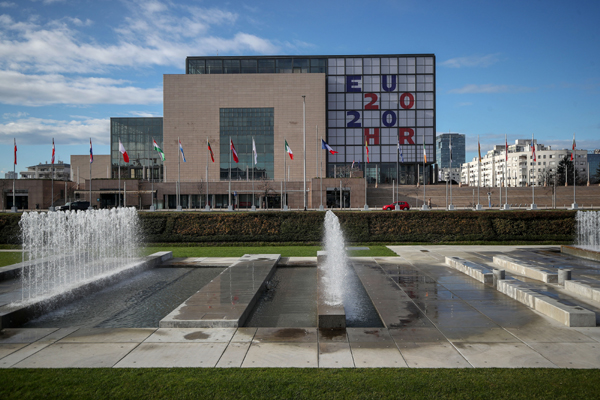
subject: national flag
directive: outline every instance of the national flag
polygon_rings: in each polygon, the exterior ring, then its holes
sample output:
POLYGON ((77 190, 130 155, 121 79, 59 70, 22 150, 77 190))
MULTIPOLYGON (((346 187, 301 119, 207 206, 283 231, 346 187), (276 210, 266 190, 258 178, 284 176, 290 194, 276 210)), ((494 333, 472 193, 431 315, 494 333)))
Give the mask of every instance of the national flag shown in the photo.
POLYGON ((52 139, 52 149, 51 164, 54 164, 55 160, 55 150, 54 139, 52 139))
POLYGON ((92 144, 91 137, 90 139, 90 164, 93 163, 93 157, 92 144))
POLYGON ((210 154, 211 159, 213 163, 215 162, 214 157, 214 155, 211 147, 209 142, 208 141, 207 139, 207 144, 208 150, 210 154))
POLYGON ((257 152, 255 143, 254 138, 252 138, 252 142, 254 159, 254 165, 257 165, 257 152))
POLYGON ((122 153, 125 164, 129 162, 129 158, 127 153, 119 138, 119 151, 122 153))
POLYGON ((536 160, 535 146, 533 140, 533 138, 531 144, 532 156, 534 163, 536 160))
POLYGON ((427 163, 427 159, 425 143, 424 136, 423 139, 423 149, 424 163, 427 163))
POLYGON ((339 152, 335 151, 322 139, 322 149, 327 149, 332 155, 337 153, 339 152))
POLYGON ((366 158, 368 164, 370 161, 369 156, 368 139, 365 140, 366 152, 366 158))
POLYGON ((180 139, 178 139, 179 143, 179 149, 180 151, 184 162, 186 162, 186 160, 180 139))
POLYGON ((289 155, 290 159, 293 160, 293 153, 290 147, 287 142, 287 139, 285 142, 285 150, 289 155))
POLYGON ((450 141, 449 145, 450 157, 450 164, 452 161, 452 147, 451 138, 450 141))
POLYGON ((239 159, 233 143, 231 138, 230 140, 230 147, 233 157, 234 160, 237 164, 239 161, 239 159))
POLYGON ((509 161, 508 160, 508 150, 507 137, 505 133, 505 162, 509 161))
POLYGON ((402 163, 404 163, 402 148, 400 146, 400 141, 398 136, 397 149, 402 163))
POLYGON ((165 161, 165 157, 164 153, 160 147, 159 147, 157 143, 153 138, 153 144, 154 150, 156 150, 160 155, 162 159, 162 161, 165 161))
POLYGON ((479 137, 478 135, 478 155, 479 163, 481 163, 482 159, 481 155, 481 151, 479 137))
POLYGON ((351 168, 354 169, 355 161, 353 160, 351 168))
POLYGON ((16 138, 14 138, 14 165, 17 165, 17 151, 16 138))
POLYGON ((574 158, 575 148, 576 150, 575 134, 573 135, 573 139, 572 150, 573 150, 571 154, 571 160, 572 162, 574 158))

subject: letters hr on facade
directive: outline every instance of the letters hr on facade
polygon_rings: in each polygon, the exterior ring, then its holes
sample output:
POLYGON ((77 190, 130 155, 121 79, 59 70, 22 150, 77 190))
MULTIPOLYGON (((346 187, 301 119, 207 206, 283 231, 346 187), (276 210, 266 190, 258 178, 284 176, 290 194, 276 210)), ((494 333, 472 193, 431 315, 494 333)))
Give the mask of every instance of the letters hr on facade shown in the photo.
POLYGON ((423 161, 422 145, 425 140, 428 161, 435 162, 434 157, 435 122, 434 113, 435 104, 434 89, 434 56, 425 55, 421 56, 404 56, 385 58, 350 58, 328 59, 328 138, 337 151, 340 147, 345 153, 328 157, 328 162, 341 163, 364 159, 364 145, 366 141, 375 147, 370 148, 371 162, 396 162, 398 144, 402 147, 405 163, 419 163, 423 161))

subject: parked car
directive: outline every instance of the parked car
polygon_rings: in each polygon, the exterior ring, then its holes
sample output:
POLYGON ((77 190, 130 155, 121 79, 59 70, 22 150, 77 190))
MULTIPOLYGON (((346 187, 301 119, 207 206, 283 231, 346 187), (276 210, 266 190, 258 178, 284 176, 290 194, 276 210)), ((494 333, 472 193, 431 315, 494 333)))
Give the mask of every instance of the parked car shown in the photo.
POLYGON ((63 205, 56 208, 58 211, 77 210, 86 210, 90 207, 90 203, 86 201, 75 201, 73 202, 69 202, 63 205))
POLYGON ((402 210, 410 210, 410 204, 404 201, 398 201, 393 203, 392 204, 383 206, 383 210, 386 211, 393 211, 395 208, 396 204, 399 205, 401 211, 402 210))

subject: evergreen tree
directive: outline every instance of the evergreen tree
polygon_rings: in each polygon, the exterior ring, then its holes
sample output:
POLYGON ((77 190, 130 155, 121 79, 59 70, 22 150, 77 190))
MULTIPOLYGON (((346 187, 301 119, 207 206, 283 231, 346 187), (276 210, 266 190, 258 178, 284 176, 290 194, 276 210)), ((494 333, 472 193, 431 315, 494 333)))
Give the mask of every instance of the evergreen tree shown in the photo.
POLYGON ((564 186, 565 184, 565 179, 566 177, 569 186, 573 185, 573 167, 574 169, 573 161, 570 160, 570 155, 565 155, 560 161, 557 167, 557 185, 564 186), (566 168, 566 173, 564 172, 566 168))
POLYGON ((595 175, 595 179, 594 183, 596 183, 600 182, 600 163, 597 168, 594 177, 595 175))

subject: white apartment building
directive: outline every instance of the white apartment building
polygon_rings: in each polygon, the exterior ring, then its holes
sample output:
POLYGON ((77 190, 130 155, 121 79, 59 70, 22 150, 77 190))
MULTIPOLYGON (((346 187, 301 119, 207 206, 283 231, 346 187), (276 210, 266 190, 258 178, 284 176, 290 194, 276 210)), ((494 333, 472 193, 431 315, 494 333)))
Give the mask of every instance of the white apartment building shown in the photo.
POLYGON ((54 180, 69 180, 70 176, 70 164, 66 164, 61 161, 56 162, 58 163, 52 164, 45 163, 43 164, 41 163, 37 165, 27 167, 27 171, 20 172, 21 178, 24 179, 52 179, 52 175, 54 175, 54 180))
MULTIPOLYGON (((571 149, 552 150, 550 146, 546 146, 537 143, 537 139, 533 141, 535 148, 536 159, 534 163, 531 147, 531 139, 517 139, 514 144, 508 144, 508 159, 505 170, 506 145, 496 145, 482 157, 481 163, 478 167, 478 156, 470 162, 462 164, 461 183, 472 186, 493 187, 499 187, 504 186, 504 180, 509 187, 530 186, 541 186, 554 184, 551 178, 556 171, 560 160, 571 153, 571 149)), ((577 175, 581 177, 587 177, 587 150, 575 150, 576 159, 574 159, 577 175)))
POLYGON ((457 168, 452 167, 454 168, 440 168, 438 174, 438 180, 440 181, 444 181, 449 182, 451 178, 454 182, 461 182, 461 175, 462 171, 461 167, 455 167, 457 168))

